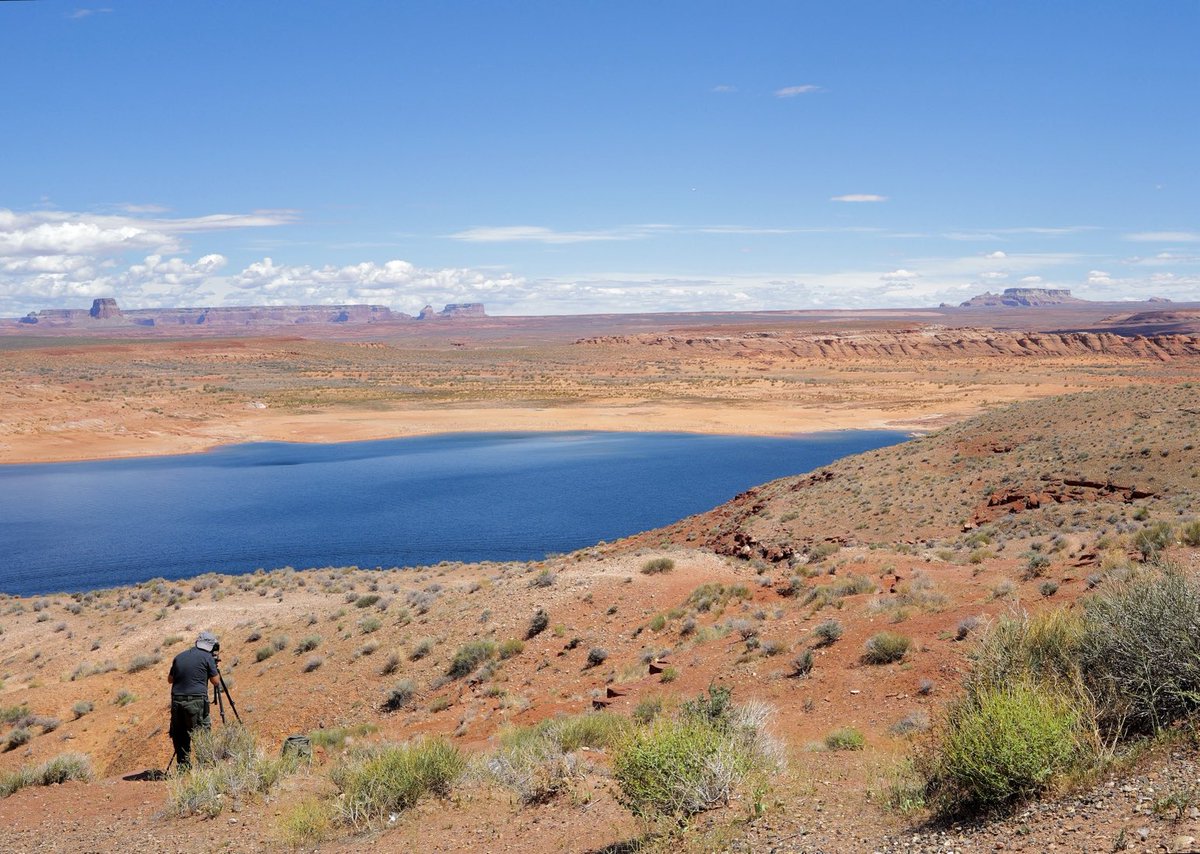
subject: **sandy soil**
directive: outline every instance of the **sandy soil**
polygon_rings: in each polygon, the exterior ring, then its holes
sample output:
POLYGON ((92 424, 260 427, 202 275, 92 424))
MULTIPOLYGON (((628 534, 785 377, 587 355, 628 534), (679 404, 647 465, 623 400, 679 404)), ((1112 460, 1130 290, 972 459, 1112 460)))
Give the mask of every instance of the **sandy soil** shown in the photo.
POLYGON ((256 441, 330 442, 375 439, 447 432, 589 430, 660 431, 779 435, 842 429, 932 430, 998 404, 1089 388, 1191 379, 1200 373, 1200 360, 1159 361, 1102 357, 820 360, 775 355, 749 358, 736 351, 699 355, 632 346, 472 342, 339 342, 286 339, 223 339, 198 341, 74 342, 68 339, 0 351, 0 463, 45 462, 194 452, 226 444, 256 441))

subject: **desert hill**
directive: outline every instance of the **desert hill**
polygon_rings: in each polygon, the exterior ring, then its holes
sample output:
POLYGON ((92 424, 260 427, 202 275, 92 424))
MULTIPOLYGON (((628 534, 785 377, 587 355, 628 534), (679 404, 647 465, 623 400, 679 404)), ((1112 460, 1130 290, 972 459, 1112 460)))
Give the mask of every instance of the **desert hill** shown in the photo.
MULTIPOLYGON (((667 713, 715 685, 730 688, 735 700, 767 703, 788 762, 755 791, 740 790, 727 807, 703 814, 683 844, 692 850, 865 851, 989 851, 1018 837, 1027 850, 1101 851, 1144 828, 1147 847, 1199 832, 1185 805, 1179 821, 1144 810, 1146 791, 1181 792, 1195 750, 1169 745, 1112 785, 996 826, 924 828, 918 816, 885 806, 903 759, 960 689, 973 639, 991 619, 1020 607, 1041 610, 1074 602, 1109 575, 1136 567, 1140 532, 1182 528, 1200 513, 1195 387, 1165 384, 1073 394, 1003 407, 912 442, 848 459, 810 475, 768 483, 722 507, 659 531, 530 564, 451 564, 404 570, 332 568, 162 581, 94 593, 0 600, 0 709, 6 722, 0 771, 35 766, 68 749, 89 754, 98 782, 24 788, 1 801, 0 846, 12 851, 153 850, 273 850, 318 844, 298 830, 297 818, 338 797, 332 777, 350 745, 439 734, 478 763, 447 800, 426 799, 367 833, 336 825, 322 831, 327 849, 617 851, 646 830, 615 798, 609 747, 574 752, 520 780, 510 775, 512 733, 550 719, 600 710, 622 720, 667 713), (174 816, 169 785, 121 778, 167 762, 165 667, 201 627, 221 634, 226 675, 243 717, 269 753, 290 733, 312 732, 318 745, 312 769, 285 777, 265 795, 217 800, 218 820, 174 816), (908 649, 893 663, 871 664, 863 652, 882 629, 907 638, 908 649)), ((1165 552, 1184 568, 1200 569, 1197 550, 1172 539, 1165 552)))

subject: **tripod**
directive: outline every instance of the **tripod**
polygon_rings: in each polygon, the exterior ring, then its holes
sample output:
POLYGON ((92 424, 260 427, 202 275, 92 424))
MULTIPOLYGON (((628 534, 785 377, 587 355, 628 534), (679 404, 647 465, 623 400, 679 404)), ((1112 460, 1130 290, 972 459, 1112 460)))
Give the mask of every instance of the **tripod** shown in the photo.
POLYGON ((213 703, 217 704, 221 720, 223 724, 226 722, 224 703, 224 699, 227 699, 231 710, 238 723, 241 723, 241 719, 232 696, 227 686, 219 668, 219 657, 214 655, 214 659, 217 664, 217 669, 218 683, 213 686, 213 703))

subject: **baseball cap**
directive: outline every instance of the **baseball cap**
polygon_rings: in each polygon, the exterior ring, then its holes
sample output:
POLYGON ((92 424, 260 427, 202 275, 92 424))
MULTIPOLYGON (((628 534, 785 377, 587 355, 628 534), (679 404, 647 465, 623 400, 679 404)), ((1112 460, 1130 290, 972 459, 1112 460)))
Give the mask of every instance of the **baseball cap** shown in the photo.
POLYGON ((195 646, 205 651, 211 652, 218 642, 218 638, 212 633, 207 631, 203 631, 198 635, 195 646))

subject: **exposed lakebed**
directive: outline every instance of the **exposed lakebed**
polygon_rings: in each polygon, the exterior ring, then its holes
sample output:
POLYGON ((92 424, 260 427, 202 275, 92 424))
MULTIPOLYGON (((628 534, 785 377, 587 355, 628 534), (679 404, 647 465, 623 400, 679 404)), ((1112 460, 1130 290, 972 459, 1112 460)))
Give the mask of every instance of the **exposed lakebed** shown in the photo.
POLYGON ((514 433, 462 434, 335 444, 260 443, 225 447, 201 454, 88 462, 0 466, 0 592, 20 594, 88 590, 162 577, 174 579, 212 571, 236 573, 285 566, 415 566, 443 561, 531 560, 654 528, 712 507, 759 483, 817 468, 841 457, 903 441, 904 434, 886 431, 850 431, 783 438, 652 433, 514 433))

